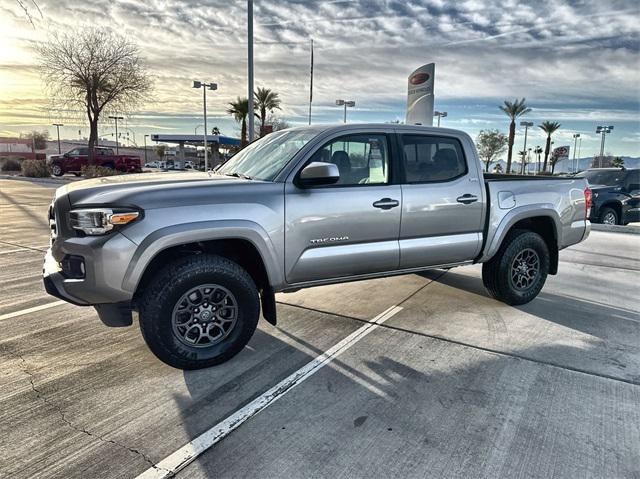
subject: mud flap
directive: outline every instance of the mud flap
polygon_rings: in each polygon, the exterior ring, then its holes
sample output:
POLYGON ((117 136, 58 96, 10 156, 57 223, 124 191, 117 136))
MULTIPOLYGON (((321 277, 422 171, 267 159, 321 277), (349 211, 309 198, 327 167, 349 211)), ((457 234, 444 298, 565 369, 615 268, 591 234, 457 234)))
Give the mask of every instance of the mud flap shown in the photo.
POLYGON ((99 304, 93 305, 100 319, 106 326, 113 327, 122 327, 131 326, 133 322, 131 304, 127 301, 122 303, 104 304, 99 304))
POLYGON ((276 305, 275 296, 274 290, 270 287, 261 290, 260 295, 261 300, 262 314, 265 320, 271 324, 275 326, 277 323, 276 305))

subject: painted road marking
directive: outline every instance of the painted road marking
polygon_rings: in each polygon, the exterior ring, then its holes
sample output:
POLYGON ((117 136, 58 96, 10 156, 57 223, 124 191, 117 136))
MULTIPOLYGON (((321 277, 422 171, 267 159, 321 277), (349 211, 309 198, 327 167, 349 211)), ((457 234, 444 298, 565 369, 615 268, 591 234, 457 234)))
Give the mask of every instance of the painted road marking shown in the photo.
POLYGON ((239 410, 205 432, 138 476, 137 479, 162 479, 172 477, 192 462, 200 455, 219 442, 246 421, 256 415, 283 396, 293 388, 307 379, 341 354, 346 351, 387 320, 402 310, 401 306, 392 306, 369 322, 349 335, 322 354, 295 372, 239 410))
POLYGON ((47 309, 64 304, 67 304, 67 302, 60 300, 61 301, 56 301, 33 307, 1 315, 0 316, 0 321, 39 311, 47 309))

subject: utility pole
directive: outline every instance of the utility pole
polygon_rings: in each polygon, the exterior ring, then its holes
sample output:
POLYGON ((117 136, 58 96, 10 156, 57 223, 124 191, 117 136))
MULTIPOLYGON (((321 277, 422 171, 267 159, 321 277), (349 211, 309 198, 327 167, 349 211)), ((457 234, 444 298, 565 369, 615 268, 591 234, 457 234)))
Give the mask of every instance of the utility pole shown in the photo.
MULTIPOLYGON (((533 122, 521 121, 520 126, 525 126, 524 145, 523 151, 527 151, 527 137, 528 129, 529 127, 533 127, 534 123, 533 122)), ((521 170, 522 174, 524 174, 525 165, 524 162, 524 158, 523 160, 523 164, 521 170)))
POLYGON ((125 118, 118 116, 110 116, 107 118, 116 120, 115 121, 115 127, 116 147, 116 155, 119 155, 119 146, 118 127, 118 120, 122 120, 125 118))
POLYGON ((204 142, 204 168, 205 172, 208 171, 208 157, 207 134, 207 121, 206 98, 206 89, 217 90, 217 83, 209 83, 198 81, 193 81, 193 88, 203 88, 203 104, 204 126, 204 136, 203 134, 204 142))
POLYGON ((144 153, 145 165, 147 162, 147 151, 146 138, 150 136, 147 134, 145 134, 144 137, 144 153))
POLYGON ((247 0, 248 16, 248 123, 249 133, 248 137, 250 143, 254 138, 254 76, 253 53, 253 0, 247 0))
POLYGON ((65 125, 57 123, 52 125, 57 127, 57 137, 58 149, 58 153, 61 154, 61 150, 60 135, 59 128, 65 125))
POLYGON ((574 169, 574 173, 577 173, 578 167, 576 160, 577 142, 581 135, 579 133, 575 133, 574 135, 573 133, 574 144, 573 157, 574 169))

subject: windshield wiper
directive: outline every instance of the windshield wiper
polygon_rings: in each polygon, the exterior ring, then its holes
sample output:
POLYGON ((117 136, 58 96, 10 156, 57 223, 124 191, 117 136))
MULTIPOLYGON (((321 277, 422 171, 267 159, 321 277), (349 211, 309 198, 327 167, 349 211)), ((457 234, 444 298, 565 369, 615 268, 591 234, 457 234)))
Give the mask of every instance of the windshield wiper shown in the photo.
POLYGON ((242 173, 235 172, 233 173, 228 173, 224 175, 234 177, 250 180, 254 179, 250 176, 242 173))

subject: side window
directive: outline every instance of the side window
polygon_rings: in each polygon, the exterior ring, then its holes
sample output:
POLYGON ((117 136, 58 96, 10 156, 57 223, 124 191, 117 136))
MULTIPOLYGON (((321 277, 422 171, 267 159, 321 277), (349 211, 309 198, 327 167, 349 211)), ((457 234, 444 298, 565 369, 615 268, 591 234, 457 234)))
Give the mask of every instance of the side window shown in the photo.
POLYGON ((86 156, 88 155, 88 148, 80 148, 79 151, 79 155, 86 156))
POLYGON ((635 170, 628 173, 626 180, 626 187, 627 191, 632 192, 636 192, 640 190, 640 170, 635 170))
POLYGON ((79 149, 76 148, 68 152, 68 155, 71 156, 78 156, 79 154, 79 149))
POLYGON ((370 135, 358 134, 343 137, 333 140, 314 153, 311 161, 318 161, 336 164, 340 173, 340 178, 336 185, 348 186, 374 184, 387 184, 389 180, 389 149, 386 135, 374 134, 370 135))
POLYGON ((467 167, 461 144, 457 139, 452 138, 421 135, 402 135, 404 169, 407 183, 435 182, 448 181, 464 175, 467 171, 467 167))

